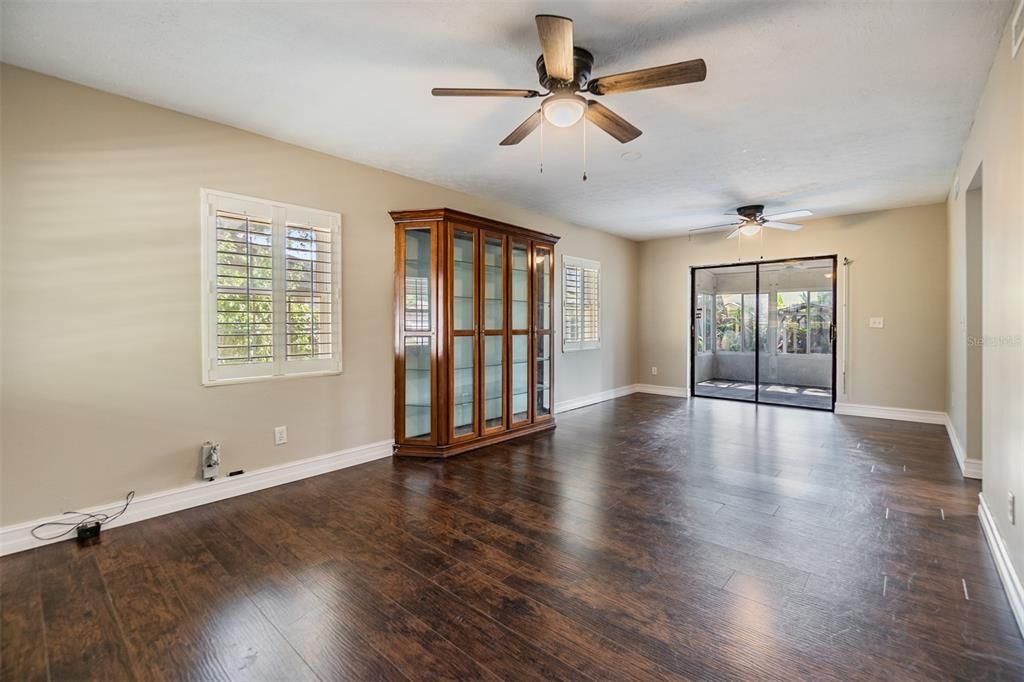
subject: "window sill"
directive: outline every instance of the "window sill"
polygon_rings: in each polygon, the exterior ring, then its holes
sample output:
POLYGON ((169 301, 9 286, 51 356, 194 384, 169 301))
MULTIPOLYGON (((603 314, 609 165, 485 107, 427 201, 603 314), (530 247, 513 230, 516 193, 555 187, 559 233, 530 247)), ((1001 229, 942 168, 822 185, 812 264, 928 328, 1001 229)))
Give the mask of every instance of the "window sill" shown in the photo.
POLYGON ((205 379, 201 382, 203 387, 214 387, 230 385, 298 379, 316 377, 320 377, 340 375, 344 372, 340 370, 326 370, 296 373, 292 373, 280 375, 267 375, 210 380, 212 379, 205 379))
POLYGON ((592 351, 601 349, 600 344, 595 346, 575 347, 563 347, 562 350, 563 354, 566 353, 572 353, 584 351, 592 351))

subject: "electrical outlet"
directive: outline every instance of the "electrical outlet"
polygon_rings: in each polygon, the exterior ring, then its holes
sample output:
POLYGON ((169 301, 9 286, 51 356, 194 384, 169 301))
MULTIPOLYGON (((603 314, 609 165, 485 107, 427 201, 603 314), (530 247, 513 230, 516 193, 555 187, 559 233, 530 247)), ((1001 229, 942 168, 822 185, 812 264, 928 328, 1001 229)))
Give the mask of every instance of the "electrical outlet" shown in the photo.
POLYGON ((1011 525, 1015 525, 1015 496, 1012 491, 1008 493, 1008 514, 1011 525))
POLYGON ((651 369, 651 374, 655 376, 658 374, 658 369, 656 366, 652 366, 651 369))
POLYGON ((884 328, 884 317, 873 317, 869 319, 869 325, 871 328, 875 328, 879 329, 884 328))
POLYGON ((275 445, 282 445, 286 443, 288 439, 287 434, 287 426, 279 426, 274 428, 274 439, 275 445))

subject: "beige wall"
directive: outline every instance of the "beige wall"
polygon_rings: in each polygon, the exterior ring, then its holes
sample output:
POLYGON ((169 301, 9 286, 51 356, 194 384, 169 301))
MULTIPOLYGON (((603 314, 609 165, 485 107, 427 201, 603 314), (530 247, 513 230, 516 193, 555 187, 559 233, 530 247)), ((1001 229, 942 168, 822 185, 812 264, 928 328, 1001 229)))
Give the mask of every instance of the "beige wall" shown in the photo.
POLYGON ((982 317, 984 345, 982 355, 980 451, 968 451, 968 456, 982 459, 984 495, 1020 577, 1024 580, 1024 519, 1019 514, 1015 526, 1010 524, 1007 511, 1007 493, 1013 491, 1018 498, 1018 511, 1024 490, 1024 48, 1013 61, 1010 48, 1011 30, 1007 24, 974 119, 957 171, 961 187, 959 196, 950 195, 948 202, 950 293, 949 300, 950 392, 948 410, 962 443, 977 448, 978 440, 970 429, 969 406, 973 399, 967 369, 970 310, 966 305, 968 252, 966 245, 967 190, 979 167, 983 167, 982 317))
MULTIPOLYGON (((721 232, 641 243, 640 282, 640 355, 638 359, 638 382, 680 387, 688 386, 690 266, 754 260, 838 254, 840 260, 850 257, 850 322, 851 350, 847 391, 844 395, 839 377, 838 402, 935 411, 945 411, 946 371, 946 219, 944 206, 940 204, 824 219, 802 221, 805 229, 793 233, 766 229, 763 247, 758 236, 739 244, 721 232), (869 329, 869 317, 884 317, 885 329, 869 329), (650 375, 651 366, 658 367, 658 376, 650 375)), ((844 279, 840 266, 837 316, 841 319, 844 279)), ((842 334, 840 330, 839 365, 841 374, 842 334)))
POLYGON ((2 72, 2 363, 2 525, 120 499, 129 488, 143 494, 194 482, 199 444, 208 438, 222 441, 225 468, 250 470, 392 438, 393 231, 387 210, 448 206, 562 235, 558 252, 602 261, 604 308, 603 349, 557 356, 556 402, 633 383, 637 325, 635 313, 638 248, 633 242, 219 125, 4 65, 2 72), (343 215, 343 375, 206 388, 200 387, 200 186, 336 211, 343 215), (288 425, 289 444, 273 447, 272 427, 288 425))

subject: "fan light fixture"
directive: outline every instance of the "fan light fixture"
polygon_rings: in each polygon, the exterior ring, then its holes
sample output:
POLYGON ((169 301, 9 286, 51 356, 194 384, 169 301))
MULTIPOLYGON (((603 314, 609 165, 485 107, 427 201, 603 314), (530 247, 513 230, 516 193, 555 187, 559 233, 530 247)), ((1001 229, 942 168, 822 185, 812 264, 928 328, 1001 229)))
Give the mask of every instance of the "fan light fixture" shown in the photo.
POLYGON ((566 93, 553 95, 547 98, 542 104, 542 108, 545 119, 555 127, 566 128, 573 126, 582 118, 587 107, 586 101, 582 96, 567 92, 566 93))
POLYGON ((758 204, 738 207, 735 213, 726 214, 734 218, 735 222, 690 230, 690 233, 727 228, 731 230, 727 238, 731 239, 743 236, 754 236, 761 232, 762 228, 769 228, 790 231, 800 230, 803 226, 795 223, 781 222, 787 219, 809 216, 813 213, 804 209, 765 215, 763 205, 758 204))

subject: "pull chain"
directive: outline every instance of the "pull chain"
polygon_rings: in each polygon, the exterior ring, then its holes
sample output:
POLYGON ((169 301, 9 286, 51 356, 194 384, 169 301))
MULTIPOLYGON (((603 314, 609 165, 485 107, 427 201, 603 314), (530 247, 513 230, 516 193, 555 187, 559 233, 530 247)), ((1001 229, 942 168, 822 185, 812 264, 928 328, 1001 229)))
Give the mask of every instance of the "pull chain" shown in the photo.
POLYGON ((587 128, 586 124, 587 122, 585 116, 582 121, 583 135, 583 173, 582 180, 587 182, 587 147, 586 143, 587 137, 586 132, 587 128))
POLYGON ((540 174, 543 174, 543 162, 544 140, 544 135, 545 121, 542 115, 542 118, 540 128, 540 155, 539 170, 540 174))

